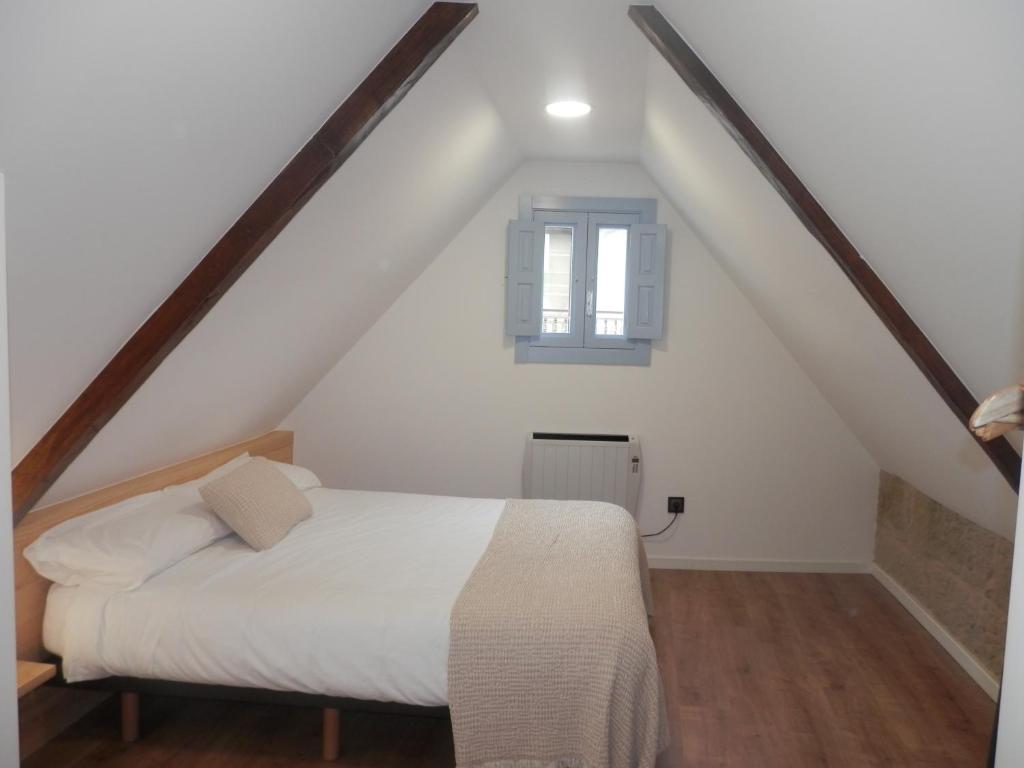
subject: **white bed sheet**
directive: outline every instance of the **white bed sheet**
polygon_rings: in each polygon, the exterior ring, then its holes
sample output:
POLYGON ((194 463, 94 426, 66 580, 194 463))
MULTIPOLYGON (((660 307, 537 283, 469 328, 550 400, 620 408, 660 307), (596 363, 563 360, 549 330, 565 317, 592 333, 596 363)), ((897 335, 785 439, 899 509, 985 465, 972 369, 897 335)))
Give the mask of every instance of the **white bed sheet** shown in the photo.
POLYGON ((296 691, 422 705, 446 705, 450 612, 459 593, 488 544, 505 502, 497 500, 321 489, 307 491, 314 513, 271 550, 255 552, 233 535, 199 551, 130 592, 110 592, 88 587, 51 587, 44 622, 44 645, 62 658, 64 677, 73 682, 113 675, 296 691))

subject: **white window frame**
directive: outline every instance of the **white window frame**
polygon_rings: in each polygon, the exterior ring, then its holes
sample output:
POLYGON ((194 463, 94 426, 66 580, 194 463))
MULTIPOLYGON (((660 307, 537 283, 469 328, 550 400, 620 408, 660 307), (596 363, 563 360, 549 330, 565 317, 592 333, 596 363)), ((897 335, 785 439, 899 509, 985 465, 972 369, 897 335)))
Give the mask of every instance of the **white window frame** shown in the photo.
POLYGON ((604 198, 543 195, 522 195, 519 200, 519 218, 547 226, 562 224, 576 226, 575 232, 586 232, 586 248, 580 247, 580 240, 574 235, 572 264, 571 315, 571 332, 567 334, 542 334, 538 336, 515 336, 515 363, 549 363, 627 365, 649 365, 651 357, 650 340, 595 336, 596 311, 589 318, 583 310, 587 289, 595 289, 597 250, 597 228, 603 225, 655 224, 657 220, 657 200, 649 198, 604 198))

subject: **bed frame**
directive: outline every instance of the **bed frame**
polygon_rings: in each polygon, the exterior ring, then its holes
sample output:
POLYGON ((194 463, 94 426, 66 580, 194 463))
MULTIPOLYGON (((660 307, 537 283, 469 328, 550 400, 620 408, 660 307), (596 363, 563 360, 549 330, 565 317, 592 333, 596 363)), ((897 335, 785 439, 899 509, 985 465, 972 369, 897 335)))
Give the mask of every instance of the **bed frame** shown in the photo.
MULTIPOLYGON (((23 556, 24 549, 46 531, 64 521, 137 495, 198 478, 215 468, 244 453, 289 463, 293 461, 293 432, 276 431, 29 513, 14 529, 17 652, 19 660, 57 663, 42 645, 42 626, 47 595, 51 582, 38 574, 23 556)), ((325 760, 335 760, 340 750, 340 710, 389 712, 444 717, 448 715, 448 707, 424 707, 349 699, 302 693, 115 677, 69 685, 59 673, 49 685, 75 689, 112 691, 120 694, 122 739, 131 742, 139 737, 139 694, 150 694, 228 700, 253 701, 320 708, 323 714, 322 752, 325 760)))

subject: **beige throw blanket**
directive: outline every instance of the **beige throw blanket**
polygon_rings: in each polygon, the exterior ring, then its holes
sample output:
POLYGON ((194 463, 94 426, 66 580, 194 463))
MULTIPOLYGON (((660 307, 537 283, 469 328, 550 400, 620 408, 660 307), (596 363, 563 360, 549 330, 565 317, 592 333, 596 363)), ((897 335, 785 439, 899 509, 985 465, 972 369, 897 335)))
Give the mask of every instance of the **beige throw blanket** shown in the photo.
POLYGON ((669 740, 660 680, 647 618, 651 605, 646 563, 634 521, 621 507, 597 502, 508 500, 488 548, 456 601, 451 618, 448 686, 457 765, 464 768, 650 768, 669 740))

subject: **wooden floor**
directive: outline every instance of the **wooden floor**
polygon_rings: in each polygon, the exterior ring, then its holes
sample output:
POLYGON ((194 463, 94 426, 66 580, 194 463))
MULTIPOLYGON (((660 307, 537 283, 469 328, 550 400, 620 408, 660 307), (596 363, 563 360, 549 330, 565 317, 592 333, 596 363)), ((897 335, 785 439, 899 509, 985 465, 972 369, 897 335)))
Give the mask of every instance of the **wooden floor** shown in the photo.
MULTIPOLYGON (((667 693, 677 766, 797 767, 802 766, 983 766, 995 706, 953 661, 870 575, 748 574, 657 570, 653 575, 656 607, 655 636, 667 693)), ((268 706, 143 699, 142 740, 130 746, 118 741, 116 709, 104 706, 27 760, 25 768, 61 768, 75 766, 185 766, 197 768, 259 768, 319 765, 319 712, 268 706)), ((334 765, 365 768, 453 766, 450 724, 446 721, 399 716, 344 714, 341 759, 334 765)))

